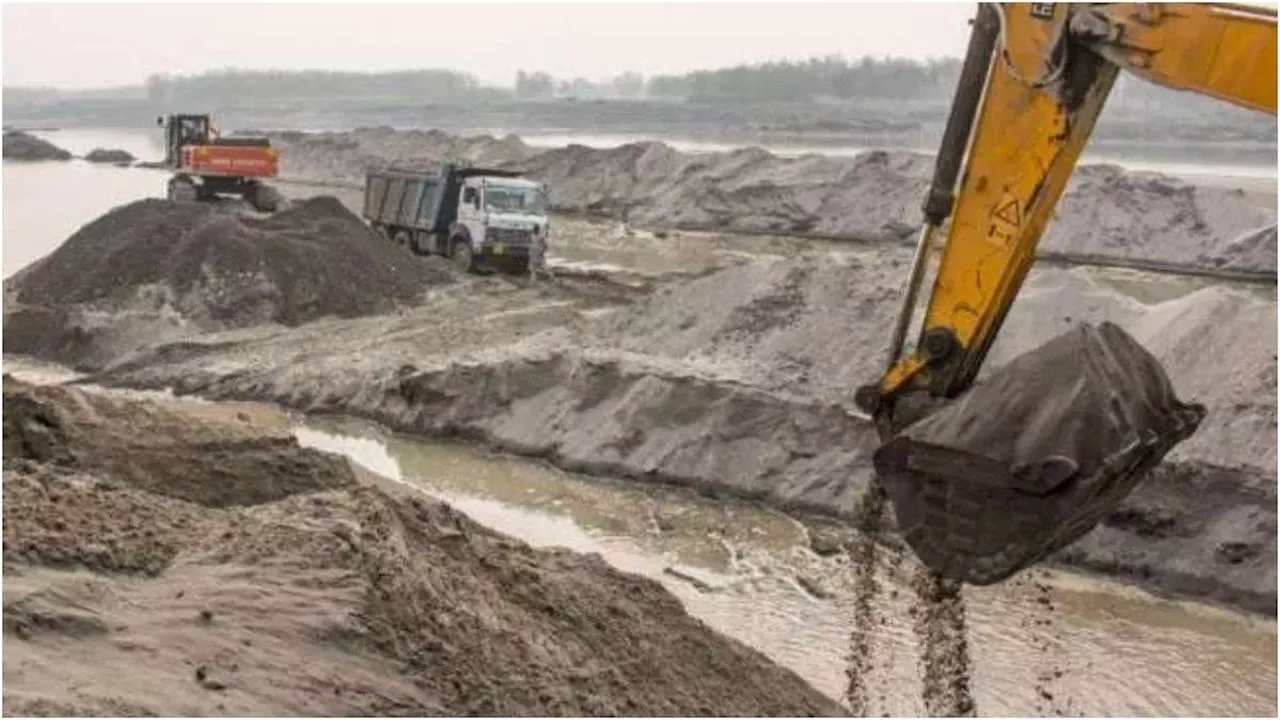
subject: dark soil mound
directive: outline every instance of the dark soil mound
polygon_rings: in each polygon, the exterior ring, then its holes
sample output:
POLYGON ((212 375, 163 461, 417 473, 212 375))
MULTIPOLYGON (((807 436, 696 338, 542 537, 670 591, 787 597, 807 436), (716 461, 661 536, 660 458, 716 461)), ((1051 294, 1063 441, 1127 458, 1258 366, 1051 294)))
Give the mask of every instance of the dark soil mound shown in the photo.
POLYGON ((136 158, 129 152, 119 149, 110 149, 96 148, 87 154, 84 159, 88 162, 109 164, 132 163, 136 158))
POLYGON ((143 401, 73 388, 40 388, 4 379, 5 709, 44 707, 69 715, 100 714, 106 702, 128 705, 130 714, 268 716, 457 716, 470 715, 791 716, 843 714, 839 706, 757 652, 716 633, 694 618, 657 582, 617 571, 600 559, 561 550, 538 550, 479 525, 448 506, 391 483, 359 479, 344 460, 298 447, 285 429, 269 430, 220 406, 143 401))
POLYGON ((377 235, 333 197, 316 197, 269 217, 259 217, 211 204, 142 200, 117 208, 80 229, 21 279, 16 288, 16 299, 23 304, 61 306, 110 300, 127 302, 157 288, 187 317, 212 320, 231 327, 270 321, 293 325, 324 316, 348 317, 389 311, 399 301, 411 301, 429 285, 448 281, 453 277, 439 266, 415 257, 377 235))
POLYGON ((21 131, 6 131, 3 136, 3 159, 28 161, 49 160, 69 160, 73 157, 71 153, 37 137, 21 131))

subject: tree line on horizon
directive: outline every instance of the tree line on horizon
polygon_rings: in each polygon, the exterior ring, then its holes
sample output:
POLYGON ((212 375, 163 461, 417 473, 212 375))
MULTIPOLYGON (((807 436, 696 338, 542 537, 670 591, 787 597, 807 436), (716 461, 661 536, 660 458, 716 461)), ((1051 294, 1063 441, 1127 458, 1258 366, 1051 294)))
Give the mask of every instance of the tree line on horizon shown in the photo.
POLYGON ((632 71, 598 81, 582 77, 558 78, 539 70, 518 70, 509 88, 486 86, 470 73, 443 68, 382 72, 259 70, 228 68, 181 76, 160 73, 151 75, 142 85, 79 91, 61 91, 44 88, 5 87, 6 102, 46 102, 64 99, 146 99, 156 104, 202 104, 241 100, 378 97, 441 102, 512 98, 521 100, 602 99, 688 101, 801 101, 829 98, 928 96, 948 96, 960 70, 958 59, 919 61, 892 58, 847 60, 839 55, 798 61, 777 61, 648 77, 632 71))
POLYGON ((740 102, 774 101, 791 102, 829 98, 845 100, 860 97, 896 97, 929 98, 949 96, 959 74, 960 60, 952 58, 924 61, 896 58, 877 59, 868 56, 853 61, 838 55, 799 61, 773 61, 645 78, 632 71, 603 81, 591 81, 584 78, 558 79, 545 72, 521 70, 517 73, 514 90, 517 98, 524 99, 645 99, 705 102, 723 101, 740 102))
MULTIPOLYGON (((807 102, 825 100, 845 101, 860 98, 923 100, 938 103, 950 102, 960 70, 960 59, 948 58, 921 61, 893 58, 828 56, 795 61, 781 60, 647 77, 633 71, 602 80, 556 77, 538 70, 518 70, 510 87, 485 86, 471 73, 446 69, 425 69, 384 72, 260 70, 230 68, 183 76, 154 74, 141 85, 81 91, 58 91, 45 88, 5 87, 3 101, 17 106, 76 101, 146 101, 154 106, 177 107, 226 106, 240 103, 319 100, 380 101, 411 104, 517 100, 636 100, 718 103, 807 102)), ((1183 96, 1170 103, 1170 91, 1123 76, 1107 105, 1146 113, 1152 110, 1217 114, 1234 110, 1209 99, 1183 96)))

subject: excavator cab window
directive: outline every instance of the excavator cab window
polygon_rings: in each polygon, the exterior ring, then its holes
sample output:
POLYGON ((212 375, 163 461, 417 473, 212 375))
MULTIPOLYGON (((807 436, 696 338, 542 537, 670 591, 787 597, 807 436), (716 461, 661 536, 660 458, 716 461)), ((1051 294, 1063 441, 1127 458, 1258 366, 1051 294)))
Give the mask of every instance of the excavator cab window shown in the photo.
POLYGON ((203 125, 202 121, 198 118, 183 118, 180 123, 179 145, 198 144, 202 142, 204 134, 203 125))

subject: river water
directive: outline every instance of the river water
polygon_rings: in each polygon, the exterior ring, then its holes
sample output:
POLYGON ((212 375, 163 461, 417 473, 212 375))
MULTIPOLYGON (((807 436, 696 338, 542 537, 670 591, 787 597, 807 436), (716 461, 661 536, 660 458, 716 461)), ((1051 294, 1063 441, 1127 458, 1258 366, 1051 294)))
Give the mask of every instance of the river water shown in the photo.
MULTIPOLYGON (((488 456, 467 446, 402 439, 365 423, 313 420, 297 428, 303 444, 342 453, 372 471, 414 485, 450 501, 482 522, 536 545, 558 545, 600 554, 618 567, 660 579, 706 624, 757 648, 835 698, 842 694, 851 597, 849 567, 838 557, 820 557, 809 550, 807 528, 786 516, 747 504, 709 501, 680 493, 576 477, 530 461, 488 456)), ((981 715, 1276 715, 1276 623, 1192 604, 1157 599, 1132 588, 1092 578, 1036 570, 1019 582, 967 590, 974 690, 981 715)), ((163 195, 163 172, 72 163, 4 164, 3 213, 3 265, 5 277, 58 246, 75 229, 125 201, 163 195)), ((885 624, 876 637, 875 671, 870 684, 871 709, 878 714, 922 714, 910 603, 902 568, 885 567, 885 624)), ((63 131, 45 137, 79 155, 96 147, 119 147, 147 160, 160 155, 159 142, 144 133, 63 131)), ((1139 275, 1132 276, 1134 286, 1152 286, 1139 275)))

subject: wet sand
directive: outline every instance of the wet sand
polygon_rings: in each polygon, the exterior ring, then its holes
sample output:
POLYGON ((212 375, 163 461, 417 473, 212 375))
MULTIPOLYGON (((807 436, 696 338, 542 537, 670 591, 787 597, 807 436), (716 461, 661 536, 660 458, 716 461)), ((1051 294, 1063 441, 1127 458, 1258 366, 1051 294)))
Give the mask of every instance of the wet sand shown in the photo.
MULTIPOLYGON (((753 505, 575 475, 525 460, 487 454, 465 445, 415 440, 391 434, 357 420, 306 420, 296 432, 303 444, 343 453, 371 471, 397 479, 443 498, 482 522, 536 544, 600 553, 613 565, 662 580, 697 617, 791 668, 833 698, 841 698, 846 686, 843 661, 853 609, 853 573, 842 557, 819 557, 809 548, 820 527, 753 505)), ((1194 604, 1160 599, 1130 587, 1093 577, 1038 570, 1009 584, 966 590, 974 691, 983 716, 1056 715, 1270 715, 1276 711, 1276 624, 1194 604)), ((909 715, 923 713, 906 559, 886 558, 881 576, 886 585, 869 692, 872 714, 909 715)))
POLYGON ((35 386, 5 377, 4 710, 9 715, 315 716, 606 715, 840 715, 841 709, 794 674, 690 617, 659 583, 619 571, 591 556, 533 548, 482 526, 446 504, 354 468, 340 457, 300 447, 285 427, 259 425, 241 408, 212 413, 208 405, 59 386, 35 386))

